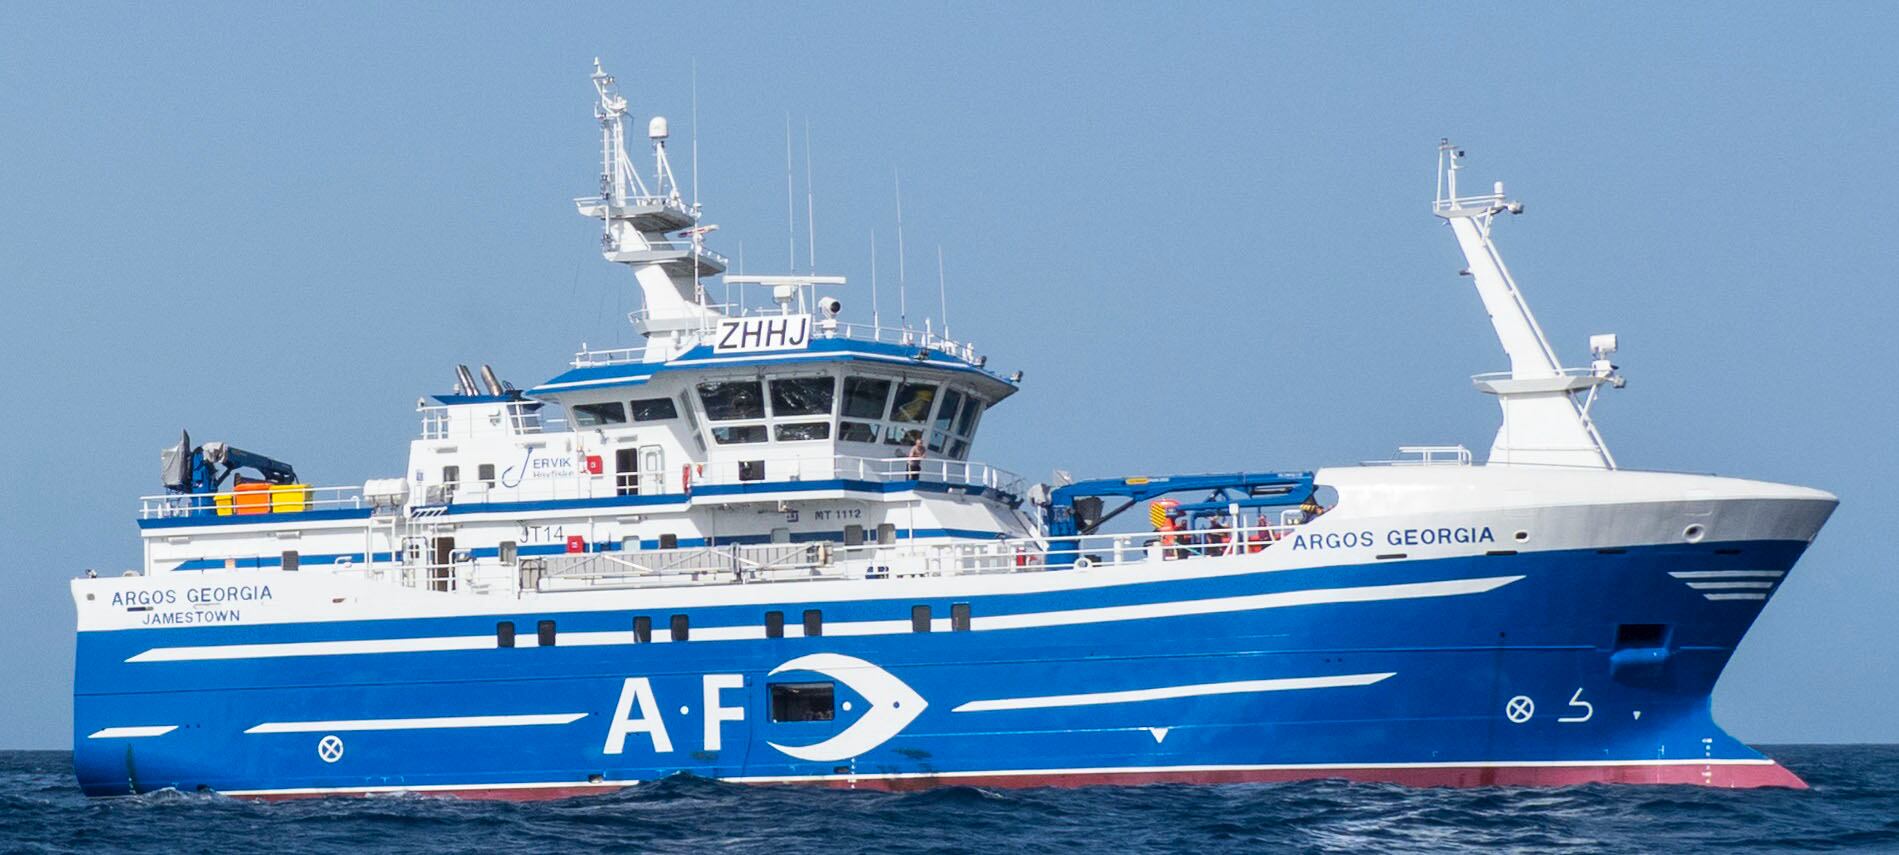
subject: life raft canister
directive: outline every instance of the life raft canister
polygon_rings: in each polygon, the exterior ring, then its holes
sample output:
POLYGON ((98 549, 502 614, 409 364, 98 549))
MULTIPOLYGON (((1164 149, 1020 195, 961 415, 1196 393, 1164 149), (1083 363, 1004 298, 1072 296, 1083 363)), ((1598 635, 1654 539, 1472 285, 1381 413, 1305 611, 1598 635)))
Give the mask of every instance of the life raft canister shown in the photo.
POLYGON ((1161 545, 1168 547, 1174 546, 1176 541, 1173 514, 1180 503, 1176 500, 1164 498, 1149 503, 1149 519, 1156 531, 1162 534, 1161 545))

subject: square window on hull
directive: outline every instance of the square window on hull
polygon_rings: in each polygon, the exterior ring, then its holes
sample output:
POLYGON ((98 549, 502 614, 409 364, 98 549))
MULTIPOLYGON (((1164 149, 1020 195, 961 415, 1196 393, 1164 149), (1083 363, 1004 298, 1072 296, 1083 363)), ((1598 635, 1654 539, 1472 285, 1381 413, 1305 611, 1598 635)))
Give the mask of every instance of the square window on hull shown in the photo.
POLYGON ((772 722, 782 722, 832 721, 835 716, 835 692, 834 683, 828 681, 803 683, 769 683, 772 722))

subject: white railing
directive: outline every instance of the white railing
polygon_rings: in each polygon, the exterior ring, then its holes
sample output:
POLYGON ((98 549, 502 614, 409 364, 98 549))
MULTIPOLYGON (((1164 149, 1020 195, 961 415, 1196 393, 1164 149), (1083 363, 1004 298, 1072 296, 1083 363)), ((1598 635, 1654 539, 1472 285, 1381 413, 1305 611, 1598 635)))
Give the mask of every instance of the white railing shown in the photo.
MULTIPOLYGON (((812 334, 818 338, 837 338, 908 346, 945 354, 972 364, 982 364, 983 360, 972 343, 951 340, 933 330, 927 321, 924 328, 890 327, 830 320, 818 320, 812 334)), ((590 349, 583 344, 569 364, 576 368, 644 362, 645 346, 604 349, 590 349)), ((730 304, 707 306, 729 317, 747 317, 774 314, 776 309, 754 309, 742 311, 730 304)), ((628 313, 628 320, 637 327, 650 317, 645 310, 628 313)), ((699 332, 708 339, 713 332, 708 328, 699 332)))
MULTIPOLYGON (((671 210, 690 218, 692 213, 682 200, 672 195, 634 195, 625 197, 621 208, 648 207, 656 207, 671 210)), ((579 197, 573 199, 577 206, 596 207, 609 204, 609 199, 596 195, 579 197)))
POLYGON ((994 489, 1017 496, 1022 495, 1026 485, 1022 477, 1012 472, 983 463, 943 459, 916 460, 915 470, 908 458, 873 458, 841 455, 832 457, 768 457, 752 461, 724 460, 693 465, 691 481, 694 485, 846 479, 885 482, 910 480, 994 489))
MULTIPOLYGON (((626 473, 605 477, 556 477, 529 481, 514 487, 501 487, 476 478, 415 488, 410 497, 412 504, 429 505, 609 498, 616 495, 677 495, 708 485, 834 480, 857 480, 884 483, 911 480, 993 490, 1020 497, 1027 486, 1021 475, 984 463, 942 459, 919 460, 914 476, 908 458, 824 457, 767 457, 750 461, 724 460, 655 472, 626 473)), ((267 513, 298 513, 315 510, 368 507, 360 486, 301 487, 301 502, 296 493, 214 493, 141 497, 140 519, 191 516, 244 516, 267 513), (246 504, 238 505, 240 495, 246 497, 246 504)))
POLYGON ((1253 554, 1272 549, 1298 526, 1268 525, 1179 532, 1151 532, 1089 535, 1070 538, 1017 538, 925 544, 895 543, 846 546, 832 542, 753 544, 552 556, 529 560, 529 572, 523 575, 522 590, 554 591, 605 588, 747 584, 814 580, 908 578, 1094 569, 1253 554), (1072 541, 1074 546, 1054 546, 1072 541))
MULTIPOLYGON (((456 431, 456 420, 452 418, 448 407, 444 405, 426 405, 417 408, 421 418, 420 436, 424 439, 450 439, 452 434, 462 437, 478 436, 488 432, 489 425, 478 422, 471 416, 463 420, 456 431)), ((538 403, 511 402, 505 404, 504 415, 510 435, 528 435, 542 433, 545 428, 538 403)))
POLYGON ((1398 450, 1403 457, 1392 459, 1362 461, 1362 465, 1407 466, 1452 465, 1465 466, 1471 465, 1472 457, 1470 450, 1460 444, 1448 446, 1401 446, 1398 450))
POLYGON ((642 248, 628 246, 616 247, 613 252, 628 255, 636 255, 642 253, 682 253, 689 258, 696 256, 714 262, 720 269, 729 266, 730 260, 721 254, 689 240, 649 240, 645 240, 646 246, 642 248))
POLYGON ((344 508, 361 508, 369 506, 360 486, 313 487, 299 485, 278 485, 267 491, 153 495, 140 497, 140 519, 172 518, 197 515, 240 518, 248 516, 278 513, 297 513, 344 508))

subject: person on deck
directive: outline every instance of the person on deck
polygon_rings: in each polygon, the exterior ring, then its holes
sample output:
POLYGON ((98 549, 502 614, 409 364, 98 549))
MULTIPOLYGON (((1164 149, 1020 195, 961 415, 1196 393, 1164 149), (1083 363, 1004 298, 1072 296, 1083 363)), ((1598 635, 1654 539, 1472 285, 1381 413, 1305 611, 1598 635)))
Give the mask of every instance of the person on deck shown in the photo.
POLYGON ((915 439, 907 454, 909 480, 915 481, 920 479, 923 461, 926 455, 925 439, 921 431, 916 431, 915 439))

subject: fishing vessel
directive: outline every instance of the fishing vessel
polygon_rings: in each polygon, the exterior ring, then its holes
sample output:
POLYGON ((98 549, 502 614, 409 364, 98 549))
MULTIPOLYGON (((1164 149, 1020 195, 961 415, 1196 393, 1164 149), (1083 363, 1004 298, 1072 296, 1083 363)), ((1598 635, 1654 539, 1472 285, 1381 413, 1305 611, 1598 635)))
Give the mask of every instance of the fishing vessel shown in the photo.
POLYGON ((1600 394, 1622 385, 1614 335, 1592 336, 1587 365, 1564 367, 1497 252, 1493 228, 1521 208, 1502 190, 1460 196, 1463 151, 1442 142, 1434 214, 1454 236, 1510 368, 1474 379, 1500 405, 1501 425, 1481 463, 1464 447, 1406 446, 1395 462, 1303 469, 1247 459, 1230 472, 1027 480, 980 460, 977 431, 1022 382, 943 329, 891 327, 843 310, 841 276, 732 274, 673 175, 664 118, 649 120, 650 172, 635 167, 629 103, 596 61, 592 80, 601 135, 599 193, 575 200, 579 214, 601 221, 604 259, 630 268, 644 305, 632 318, 643 347, 577 352, 566 369, 525 390, 459 365, 452 389, 425 397, 404 469, 356 486, 311 486, 291 464, 228 443, 181 440, 162 455, 163 492, 140 501, 141 568, 71 581, 77 616, 73 762, 89 796, 173 789, 266 798, 411 792, 526 799, 597 793, 682 773, 734 781, 884 788, 1272 781, 1329 778, 1425 785, 1563 785, 1590 782, 1802 787, 1798 777, 1726 733, 1713 719, 1709 695, 1730 656, 1837 504, 1823 491, 1752 480, 1618 468, 1592 416, 1600 394), (758 294, 749 304, 713 303, 710 282, 758 294))

